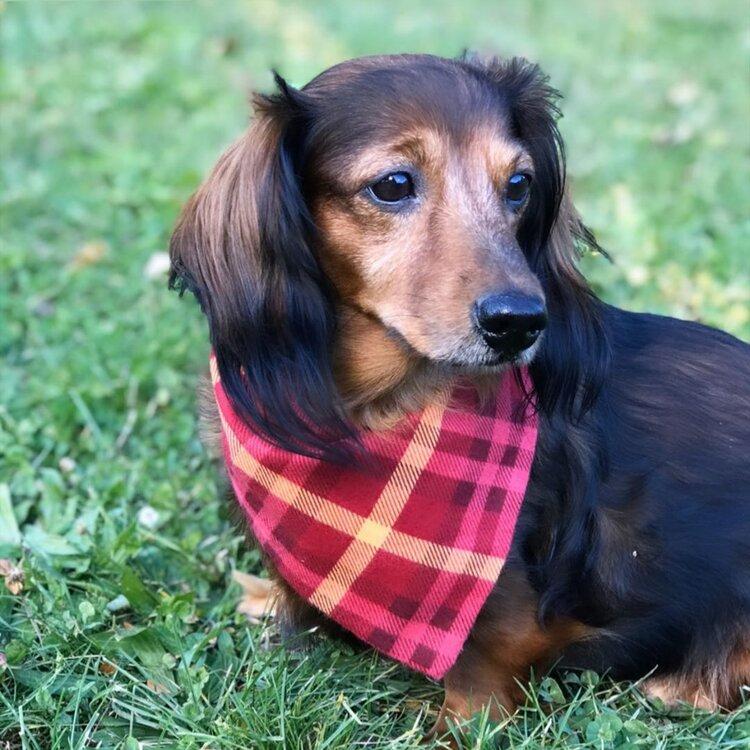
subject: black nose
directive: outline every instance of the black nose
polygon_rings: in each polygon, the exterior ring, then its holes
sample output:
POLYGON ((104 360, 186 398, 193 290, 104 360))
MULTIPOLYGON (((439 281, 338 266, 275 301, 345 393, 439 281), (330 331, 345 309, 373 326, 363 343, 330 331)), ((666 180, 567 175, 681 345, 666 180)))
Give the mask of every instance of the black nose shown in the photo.
POLYGON ((537 339, 546 325, 547 318, 543 299, 518 293, 506 293, 504 294, 489 294, 476 301, 474 308, 476 321, 487 344, 494 350, 507 356, 512 356, 530 347, 537 339))

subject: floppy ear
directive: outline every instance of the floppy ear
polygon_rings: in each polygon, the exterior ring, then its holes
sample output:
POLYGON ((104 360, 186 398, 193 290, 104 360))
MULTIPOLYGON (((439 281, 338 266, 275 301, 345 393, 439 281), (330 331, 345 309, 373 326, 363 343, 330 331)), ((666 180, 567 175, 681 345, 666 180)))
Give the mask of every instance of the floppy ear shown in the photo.
POLYGON ((518 239, 531 267, 543 284, 548 308, 548 324, 539 354, 530 368, 539 409, 550 414, 558 407, 570 419, 579 420, 592 405, 601 389, 609 367, 610 350, 602 320, 603 306, 590 288, 576 265, 580 254, 585 248, 605 254, 573 208, 566 186, 565 150, 557 124, 560 113, 558 103, 560 96, 538 66, 520 58, 506 60, 494 59, 484 63, 484 70, 494 84, 505 105, 510 128, 528 150, 534 164, 534 174, 529 201, 519 225, 518 239))
POLYGON ((309 111, 303 93, 292 89, 277 75, 280 94, 255 98, 256 118, 245 134, 223 154, 211 174, 187 203, 170 241, 171 287, 193 291, 207 317, 211 341, 225 390, 236 409, 257 432, 284 448, 303 454, 336 456, 337 448, 331 442, 351 434, 343 414, 332 376, 331 350, 335 321, 332 293, 313 251, 314 227, 299 183, 309 111))
POLYGON ((583 224, 566 191, 563 197, 548 239, 537 261, 536 271, 542 281, 547 301, 549 323, 538 362, 534 362, 532 372, 541 406, 549 413, 559 406, 565 416, 574 421, 580 420, 593 405, 600 393, 609 372, 611 357, 611 348, 603 318, 604 306, 591 289, 576 264, 583 251, 598 252, 609 258, 606 252, 599 246, 590 230, 583 224))

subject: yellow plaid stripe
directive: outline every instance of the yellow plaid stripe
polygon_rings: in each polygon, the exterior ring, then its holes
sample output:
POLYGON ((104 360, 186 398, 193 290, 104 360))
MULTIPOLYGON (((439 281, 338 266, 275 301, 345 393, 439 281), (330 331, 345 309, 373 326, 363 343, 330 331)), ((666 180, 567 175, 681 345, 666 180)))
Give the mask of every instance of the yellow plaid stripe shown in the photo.
POLYGON ((426 409, 404 454, 367 518, 363 518, 352 542, 310 597, 310 602, 328 613, 335 607, 385 543, 392 527, 407 502, 420 474, 432 455, 439 436, 439 427, 445 406, 439 403, 426 409), (385 533, 373 534, 373 530, 385 529, 385 533), (362 534, 371 543, 365 543, 362 534))

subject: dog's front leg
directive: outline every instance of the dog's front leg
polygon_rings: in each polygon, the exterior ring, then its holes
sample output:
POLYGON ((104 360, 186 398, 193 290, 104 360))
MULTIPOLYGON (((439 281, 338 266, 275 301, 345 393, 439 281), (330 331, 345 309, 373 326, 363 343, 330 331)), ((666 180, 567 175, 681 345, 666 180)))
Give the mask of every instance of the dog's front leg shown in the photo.
POLYGON ((523 685, 528 681, 532 670, 544 671, 550 666, 565 646, 588 635, 588 629, 573 620, 557 620, 544 628, 538 621, 538 598, 528 581, 524 570, 519 567, 504 570, 495 589, 486 603, 458 660, 445 677, 445 698, 433 731, 439 733, 448 730, 448 720, 461 721, 486 708, 492 721, 513 713, 524 697, 523 685))

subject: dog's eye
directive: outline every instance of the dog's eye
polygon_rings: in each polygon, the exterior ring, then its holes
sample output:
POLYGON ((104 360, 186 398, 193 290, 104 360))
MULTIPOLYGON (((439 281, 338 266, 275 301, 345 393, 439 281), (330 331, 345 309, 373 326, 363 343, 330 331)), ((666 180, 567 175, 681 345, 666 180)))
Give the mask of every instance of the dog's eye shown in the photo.
POLYGON ((414 185, 411 176, 405 172, 395 172, 387 175, 373 184, 369 186, 369 190, 376 199, 388 203, 395 203, 414 196, 414 185))
POLYGON ((521 173, 516 173, 509 178, 506 190, 506 201, 513 207, 518 207, 522 205, 528 196, 531 183, 531 179, 530 175, 521 173))

